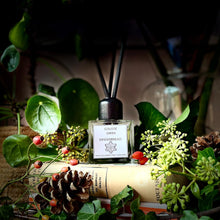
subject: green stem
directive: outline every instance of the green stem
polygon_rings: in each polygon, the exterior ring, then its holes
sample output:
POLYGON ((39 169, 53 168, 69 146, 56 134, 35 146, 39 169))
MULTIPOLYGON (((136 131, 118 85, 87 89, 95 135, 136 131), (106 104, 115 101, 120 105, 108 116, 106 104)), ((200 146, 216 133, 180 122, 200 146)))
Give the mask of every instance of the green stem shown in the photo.
POLYGON ((57 155, 54 159, 50 161, 46 167, 40 172, 39 176, 43 175, 41 174, 44 173, 45 170, 55 161, 62 155, 62 151, 61 153, 57 155))
POLYGON ((37 205, 37 204, 34 199, 33 197, 33 201, 38 213, 42 216, 43 216, 42 212, 40 210, 37 205))
POLYGON ((18 135, 20 135, 20 113, 17 113, 17 123, 18 131, 18 135))
POLYGON ((190 174, 177 171, 172 170, 168 170, 173 174, 181 175, 186 177, 191 178, 195 177, 195 175, 194 174, 190 174))
POLYGON ((22 176, 18 178, 12 180, 8 182, 4 185, 0 191, 0 195, 4 192, 5 188, 12 184, 16 182, 18 182, 22 180, 27 177, 29 173, 33 168, 26 170, 26 173, 22 176))
POLYGON ((15 96, 16 90, 16 74, 14 71, 13 75, 12 84, 12 99, 16 99, 15 98, 16 94, 15 96))
POLYGON ((18 182, 22 180, 27 177, 31 170, 35 168, 34 167, 30 168, 30 164, 31 160, 29 153, 30 148, 33 144, 33 141, 28 147, 27 151, 28 159, 28 163, 26 171, 24 175, 20 177, 10 181, 6 183, 0 191, 0 195, 4 192, 5 188, 12 184, 16 182, 18 182))
POLYGON ((189 189, 192 184, 196 182, 196 178, 192 180, 188 185, 185 190, 185 192, 189 189))
POLYGON ((49 62, 44 59, 40 58, 38 58, 38 61, 42 62, 44 64, 50 68, 55 74, 57 76, 64 82, 67 81, 65 79, 59 71, 57 71, 57 69, 52 66, 49 62))

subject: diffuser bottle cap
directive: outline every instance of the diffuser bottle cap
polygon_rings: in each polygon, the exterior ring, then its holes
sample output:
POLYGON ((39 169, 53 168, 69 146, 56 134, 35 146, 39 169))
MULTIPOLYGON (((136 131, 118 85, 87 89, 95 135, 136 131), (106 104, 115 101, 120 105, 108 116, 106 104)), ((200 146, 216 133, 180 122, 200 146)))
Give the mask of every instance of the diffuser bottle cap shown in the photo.
POLYGON ((105 98, 99 102, 99 120, 103 120, 116 119, 114 120, 122 119, 123 117, 123 111, 122 102, 119 100, 115 98, 105 98))

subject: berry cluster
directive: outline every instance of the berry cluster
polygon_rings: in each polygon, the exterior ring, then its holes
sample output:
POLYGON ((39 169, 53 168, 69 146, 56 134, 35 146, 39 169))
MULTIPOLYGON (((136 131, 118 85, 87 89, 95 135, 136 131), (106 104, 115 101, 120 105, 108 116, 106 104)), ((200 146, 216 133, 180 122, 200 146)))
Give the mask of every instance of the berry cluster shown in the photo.
POLYGON ((79 126, 75 127, 71 127, 66 131, 59 131, 52 134, 48 134, 44 136, 45 142, 45 143, 50 144, 57 146, 58 155, 59 154, 60 154, 62 158, 62 160, 73 165, 79 164, 78 163, 78 161, 85 162, 88 160, 88 150, 84 148, 83 149, 86 140, 87 142, 88 135, 86 129, 81 128, 79 126))
POLYGON ((137 162, 141 165, 144 165, 148 160, 148 158, 144 156, 143 152, 139 151, 136 151, 132 154, 131 158, 137 160, 139 161, 137 162))

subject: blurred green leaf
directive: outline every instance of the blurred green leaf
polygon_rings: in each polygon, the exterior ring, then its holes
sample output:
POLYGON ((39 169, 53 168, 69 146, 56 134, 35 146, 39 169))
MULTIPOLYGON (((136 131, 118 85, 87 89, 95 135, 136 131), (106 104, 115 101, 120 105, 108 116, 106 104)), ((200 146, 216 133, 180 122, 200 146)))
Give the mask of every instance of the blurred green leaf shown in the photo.
POLYGON ((4 51, 1 57, 1 62, 7 70, 7 71, 12 72, 18 67, 20 60, 20 53, 19 53, 14 45, 11 45, 7 47, 4 51))
POLYGON ((88 121, 97 119, 98 115, 98 111, 99 99, 97 92, 94 89, 87 81, 80 79, 71 79, 65 83, 59 88, 58 92, 58 96, 62 117, 62 121, 68 125, 71 126, 80 126, 84 128, 88 128, 88 121))
MULTIPOLYGON (((32 142, 32 141, 29 136, 23 135, 11 135, 6 138, 3 143, 3 154, 8 164, 13 167, 17 167, 27 165, 28 161, 28 157, 27 152, 28 147, 32 142)), ((29 153, 31 157, 35 157, 37 153, 37 150, 35 145, 34 145, 30 148, 30 152, 29 153)))
POLYGON ((57 96, 56 95, 54 88, 48 85, 43 84, 39 84, 38 89, 39 92, 49 95, 53 96, 57 96))
POLYGON ((16 23, 14 27, 10 30, 9 35, 9 39, 10 41, 15 47, 25 51, 26 50, 28 49, 30 43, 29 36, 27 32, 27 26, 28 28, 30 18, 28 14, 26 13, 24 13, 23 17, 21 19, 18 23, 16 23))

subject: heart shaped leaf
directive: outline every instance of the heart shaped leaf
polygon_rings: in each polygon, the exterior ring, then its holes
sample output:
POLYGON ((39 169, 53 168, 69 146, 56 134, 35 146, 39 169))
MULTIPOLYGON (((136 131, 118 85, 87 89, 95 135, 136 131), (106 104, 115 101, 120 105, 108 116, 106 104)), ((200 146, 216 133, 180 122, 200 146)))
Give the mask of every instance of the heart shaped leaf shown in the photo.
MULTIPOLYGON (((3 143, 3 154, 8 164, 13 167, 17 167, 26 165, 28 161, 28 157, 27 152, 28 147, 32 142, 32 140, 26 135, 11 135, 6 138, 3 143)), ((30 156, 31 156, 35 157, 37 153, 37 149, 35 145, 32 145, 30 149, 30 156)))
POLYGON ((49 133, 54 133, 57 129, 61 120, 61 116, 59 108, 56 102, 46 96, 36 95, 30 98, 27 103, 27 106, 25 110, 25 114, 26 120, 31 129, 37 132, 42 134, 49 133))
POLYGON ((95 120, 98 116, 98 110, 99 98, 97 93, 94 89, 87 81, 80 79, 71 79, 63 84, 59 89, 58 92, 58 97, 60 105, 61 115, 62 113, 62 119, 67 125, 72 126, 80 126, 84 128, 88 128, 88 121, 91 120, 95 120))

